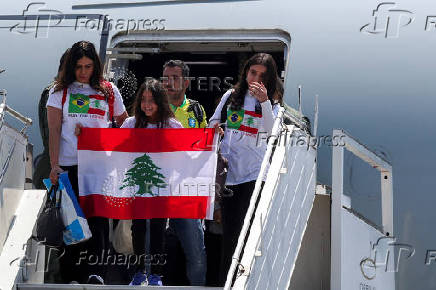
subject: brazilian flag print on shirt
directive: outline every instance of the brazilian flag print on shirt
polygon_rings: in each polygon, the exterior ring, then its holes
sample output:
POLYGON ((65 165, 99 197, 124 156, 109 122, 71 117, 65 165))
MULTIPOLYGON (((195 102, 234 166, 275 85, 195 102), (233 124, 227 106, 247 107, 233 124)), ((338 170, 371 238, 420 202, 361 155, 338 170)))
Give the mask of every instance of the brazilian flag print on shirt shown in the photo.
POLYGON ((90 101, 89 100, 89 96, 88 96, 81 94, 71 94, 69 100, 69 107, 68 112, 71 113, 88 113, 89 109, 89 105, 90 101))
POLYGON ((231 129, 239 129, 240 126, 244 118, 244 114, 245 110, 234 111, 232 110, 228 110, 227 113, 227 127, 231 129))
POLYGON ((69 101, 68 113, 96 114, 103 116, 106 114, 106 110, 107 106, 106 107, 105 97, 100 95, 84 95, 79 93, 77 94, 70 94, 69 101))

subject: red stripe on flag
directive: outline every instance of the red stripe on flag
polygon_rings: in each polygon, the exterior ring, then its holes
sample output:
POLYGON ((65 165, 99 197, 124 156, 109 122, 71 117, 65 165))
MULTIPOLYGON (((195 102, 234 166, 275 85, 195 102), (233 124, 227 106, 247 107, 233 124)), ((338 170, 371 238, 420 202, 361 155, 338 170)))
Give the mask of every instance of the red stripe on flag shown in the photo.
POLYGON ((206 213, 208 201, 208 196, 169 196, 147 197, 115 197, 98 194, 91 194, 93 195, 81 196, 79 198, 80 205, 84 213, 87 218, 96 216, 117 219, 139 219, 162 218, 178 218, 201 219, 206 218, 206 213))
POLYGON ((165 152, 188 151, 212 151, 213 147, 214 128, 201 129, 136 129, 102 128, 82 128, 81 133, 78 139, 78 150, 107 151, 130 152, 165 152))
POLYGON ((87 97, 92 98, 99 100, 103 100, 106 101, 106 97, 104 95, 100 95, 96 94, 94 95, 90 95, 87 97))
POLYGON ((94 108, 89 108, 88 110, 88 114, 94 114, 98 115, 105 116, 106 112, 106 111, 94 108))
POLYGON ((253 111, 245 111, 244 113, 247 115, 254 117, 260 118, 263 116, 260 114, 258 114, 253 111))
POLYGON ((239 129, 238 127, 238 130, 254 134, 257 134, 258 133, 258 129, 256 128, 248 127, 243 125, 240 125, 239 129))

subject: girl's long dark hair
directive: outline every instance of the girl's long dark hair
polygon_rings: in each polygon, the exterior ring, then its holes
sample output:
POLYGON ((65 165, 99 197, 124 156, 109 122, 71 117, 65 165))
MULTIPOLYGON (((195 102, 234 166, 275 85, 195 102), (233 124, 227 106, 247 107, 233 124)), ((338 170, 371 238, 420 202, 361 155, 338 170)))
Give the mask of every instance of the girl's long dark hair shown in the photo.
POLYGON ((247 74, 250 67, 254 65, 262 65, 266 67, 266 71, 263 78, 263 83, 266 87, 269 100, 273 103, 273 98, 275 94, 276 90, 278 76, 277 75, 277 66, 273 58, 270 54, 264 53, 257 53, 247 60, 244 65, 242 70, 241 70, 237 84, 234 86, 234 90, 230 97, 230 106, 232 110, 239 110, 243 107, 244 99, 248 89, 248 84, 246 80, 247 74))
POLYGON ((73 44, 66 56, 61 69, 57 78, 54 91, 62 90, 72 84, 76 79, 75 73, 76 67, 78 60, 83 57, 87 57, 92 60, 94 65, 93 72, 90 79, 89 85, 94 89, 103 93, 108 97, 109 93, 102 83, 103 79, 103 71, 102 64, 94 46, 91 42, 85 41, 80 41, 73 44))
POLYGON ((168 98, 165 90, 162 85, 158 80, 151 78, 142 84, 139 89, 136 96, 133 109, 133 114, 135 117, 135 128, 146 128, 150 120, 141 109, 141 104, 143 97, 143 93, 146 91, 150 91, 156 104, 158 108, 157 115, 157 123, 158 128, 162 128, 169 124, 169 119, 174 118, 174 114, 170 108, 168 98))
POLYGON ((279 104, 282 106, 283 106, 283 100, 284 88, 282 80, 279 78, 277 78, 277 82, 276 91, 274 97, 274 103, 279 104))

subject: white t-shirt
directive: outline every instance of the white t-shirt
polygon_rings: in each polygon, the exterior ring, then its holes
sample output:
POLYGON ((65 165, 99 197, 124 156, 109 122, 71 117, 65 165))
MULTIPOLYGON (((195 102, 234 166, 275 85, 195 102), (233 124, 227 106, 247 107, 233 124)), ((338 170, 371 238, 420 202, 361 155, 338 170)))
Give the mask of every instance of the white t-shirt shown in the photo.
MULTIPOLYGON (((274 118, 277 116, 278 108, 273 109, 270 100, 261 103, 262 115, 255 114, 256 98, 252 96, 247 92, 245 96, 243 109, 239 111, 233 111, 227 110, 227 126, 225 131, 223 140, 221 142, 220 150, 224 157, 228 159, 229 167, 226 183, 228 185, 234 185, 256 180, 260 171, 261 164, 267 147, 266 138, 270 136, 274 122, 274 118)), ((223 96, 213 116, 211 117, 209 127, 213 127, 216 123, 220 122, 221 116, 221 111, 224 105, 231 93, 229 89, 223 96)))
MULTIPOLYGON (((62 125, 60 141, 59 156, 59 165, 64 166, 78 165, 77 156, 77 137, 73 134, 77 123, 79 123, 84 127, 99 128, 108 128, 110 123, 109 120, 109 108, 104 95, 90 87, 89 84, 84 84, 79 82, 75 82, 68 86, 66 100, 62 108, 62 102, 63 90, 54 92, 54 88, 50 89, 47 105, 55 108, 62 109, 62 125)), ((114 94, 114 116, 120 116, 125 110, 122 98, 117 87, 111 83, 114 94)))
MULTIPOLYGON (((182 124, 180 122, 173 118, 170 118, 167 125, 162 128, 183 128, 182 124)), ((134 116, 126 119, 122 125, 121 128, 135 128, 135 126, 136 120, 134 116)), ((146 128, 158 128, 157 124, 154 124, 148 123, 146 128)))

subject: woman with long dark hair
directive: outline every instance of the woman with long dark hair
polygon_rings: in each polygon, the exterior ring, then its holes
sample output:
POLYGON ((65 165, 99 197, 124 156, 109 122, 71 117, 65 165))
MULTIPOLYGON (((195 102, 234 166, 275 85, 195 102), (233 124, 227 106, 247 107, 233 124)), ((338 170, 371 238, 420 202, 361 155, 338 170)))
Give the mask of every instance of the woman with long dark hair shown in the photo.
MULTIPOLYGON (((150 79, 141 85, 139 89, 134 103, 133 116, 126 119, 121 128, 184 128, 174 117, 174 114, 170 108, 166 93, 160 82, 154 79, 150 79)), ((166 223, 166 219, 158 218, 150 219, 150 252, 146 255, 145 247, 146 243, 145 237, 147 221, 146 219, 133 219, 131 228, 134 253, 140 259, 130 285, 152 285, 161 286, 162 284, 160 277, 162 273, 162 267, 151 258, 151 273, 146 274, 145 263, 146 257, 156 257, 160 255, 164 252, 164 236, 166 223)))
MULTIPOLYGON (((122 124, 127 115, 121 96, 117 88, 111 83, 104 81, 102 73, 102 64, 93 44, 87 41, 81 41, 74 44, 67 55, 54 87, 50 91, 47 103, 47 113, 49 129, 49 149, 51 169, 50 178, 53 184, 57 183, 58 174, 63 171, 68 171, 68 175, 77 198, 79 193, 77 169, 78 162, 77 157, 77 136, 80 132, 80 127, 107 128, 109 123, 114 119, 118 124, 122 124)), ((61 259, 61 271, 64 282, 68 283, 74 280, 83 283, 91 283, 102 284, 105 271, 104 263, 88 263, 88 257, 102 257, 102 253, 109 248, 108 234, 109 230, 108 219, 101 217, 89 217, 88 222, 93 237, 85 243, 65 247, 65 253, 61 259), (86 259, 79 259, 82 253, 84 249, 86 259)))
POLYGON ((224 94, 210 122, 210 127, 224 124, 225 130, 223 139, 220 146, 220 150, 223 156, 228 159, 228 171, 226 186, 233 191, 233 195, 221 197, 221 207, 223 231, 223 255, 221 269, 221 282, 224 282, 245 216, 266 149, 266 144, 265 140, 271 133, 278 105, 273 105, 278 83, 277 66, 271 55, 259 52, 246 61, 240 74, 238 82, 233 89, 224 94))

